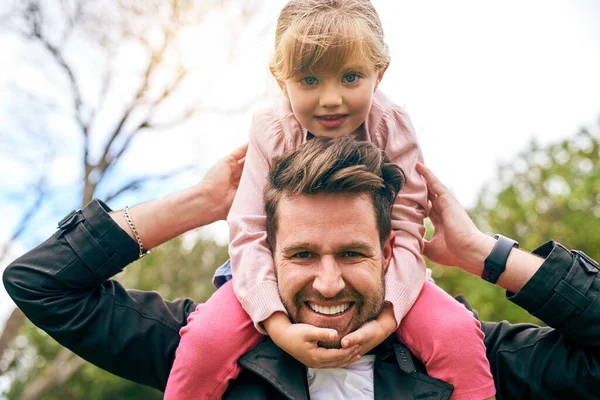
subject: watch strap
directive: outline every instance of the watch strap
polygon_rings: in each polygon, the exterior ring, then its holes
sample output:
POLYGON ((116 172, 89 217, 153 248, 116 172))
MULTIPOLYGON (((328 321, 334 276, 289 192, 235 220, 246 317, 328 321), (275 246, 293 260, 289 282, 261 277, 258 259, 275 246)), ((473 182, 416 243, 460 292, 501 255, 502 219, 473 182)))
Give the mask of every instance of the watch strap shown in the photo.
POLYGON ((481 278, 492 283, 496 283, 500 276, 505 270, 508 257, 512 249, 516 247, 518 248, 518 242, 498 234, 493 237, 497 240, 491 252, 486 259, 484 263, 484 269, 482 273, 481 278))

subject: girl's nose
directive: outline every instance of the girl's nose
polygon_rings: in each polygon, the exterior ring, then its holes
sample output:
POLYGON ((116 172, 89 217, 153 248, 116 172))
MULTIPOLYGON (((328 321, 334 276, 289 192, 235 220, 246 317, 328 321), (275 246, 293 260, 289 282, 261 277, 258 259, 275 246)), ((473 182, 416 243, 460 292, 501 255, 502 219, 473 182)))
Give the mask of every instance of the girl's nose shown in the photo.
POLYGON ((319 102, 319 105, 324 108, 334 108, 340 106, 342 103, 342 98, 339 92, 336 88, 330 88, 326 88, 322 91, 319 102))

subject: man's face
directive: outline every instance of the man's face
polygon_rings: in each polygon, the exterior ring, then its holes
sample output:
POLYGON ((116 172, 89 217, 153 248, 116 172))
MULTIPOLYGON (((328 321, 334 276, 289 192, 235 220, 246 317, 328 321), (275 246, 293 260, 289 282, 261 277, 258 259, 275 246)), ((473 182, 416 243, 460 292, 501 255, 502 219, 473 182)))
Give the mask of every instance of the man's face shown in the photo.
POLYGON ((301 195, 280 201, 278 209, 278 227, 274 257, 278 278, 278 284, 280 296, 293 322, 310 324, 319 327, 336 329, 340 338, 333 342, 319 344, 326 347, 339 347, 341 338, 379 315, 384 301, 384 291, 383 276, 392 254, 393 234, 382 250, 379 239, 379 234, 371 199, 364 195, 334 194, 319 194, 315 195, 301 195))

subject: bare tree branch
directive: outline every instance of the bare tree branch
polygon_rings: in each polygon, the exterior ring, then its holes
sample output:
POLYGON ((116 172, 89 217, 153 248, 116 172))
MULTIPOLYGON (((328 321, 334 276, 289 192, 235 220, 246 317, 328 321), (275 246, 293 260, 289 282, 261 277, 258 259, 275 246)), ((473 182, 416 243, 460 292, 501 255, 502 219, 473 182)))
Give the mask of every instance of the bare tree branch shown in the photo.
MULTIPOLYGON (((65 60, 61 51, 48 40, 41 32, 41 17, 31 19, 33 32, 32 32, 31 36, 37 39, 53 57, 58 65, 62 68, 63 72, 67 75, 73 96, 73 103, 76 119, 81 129, 84 136, 88 136, 88 125, 83 121, 82 110, 83 102, 82 97, 76 77, 70 65, 65 60)), ((29 11, 35 14, 40 14, 39 5, 33 6, 32 4, 29 11)))
POLYGON ((197 167, 194 165, 186 165, 181 167, 167 173, 160 175, 143 177, 135 179, 124 185, 120 188, 105 197, 105 202, 109 202, 126 192, 134 190, 138 190, 142 185, 146 183, 155 181, 157 182, 166 180, 172 178, 181 174, 192 170, 197 167))
MULTIPOLYGON (((100 171, 105 172, 113 159, 118 158, 118 156, 111 159, 109 156, 113 143, 121 133, 126 122, 135 108, 143 97, 149 86, 150 78, 159 63, 171 40, 173 32, 166 32, 163 44, 157 52, 151 54, 150 60, 143 76, 142 82, 138 90, 130 104, 127 108, 116 127, 110 136, 108 141, 104 148, 104 151, 97 165, 100 171)), ((124 151, 120 151, 121 155, 124 151)))
POLYGON ((21 326, 26 320, 25 316, 21 310, 17 308, 15 308, 9 317, 5 325, 4 329, 0 338, 0 355, 4 354, 4 352, 12 341, 17 335, 21 326))
POLYGON ((42 178, 36 187, 38 187, 35 201, 23 215, 13 231, 9 239, 5 242, 0 250, 0 261, 3 261, 7 256, 11 247, 14 243, 23 233, 28 226, 30 221, 39 209, 46 197, 46 192, 44 189, 44 178, 42 178))
POLYGON ((62 48, 64 44, 68 39, 72 33, 78 21, 81 19, 83 6, 83 1, 80 0, 75 2, 74 9, 72 12, 69 12, 69 6, 68 2, 64 1, 61 2, 61 6, 64 15, 68 15, 62 35, 58 42, 58 48, 62 48))

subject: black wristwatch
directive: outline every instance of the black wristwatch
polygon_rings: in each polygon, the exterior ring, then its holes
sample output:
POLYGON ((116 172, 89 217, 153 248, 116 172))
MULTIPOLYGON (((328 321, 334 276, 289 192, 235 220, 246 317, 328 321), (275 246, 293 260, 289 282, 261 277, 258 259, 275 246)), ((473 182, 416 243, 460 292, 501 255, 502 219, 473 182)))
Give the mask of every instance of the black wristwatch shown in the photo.
POLYGON ((486 259, 484 265, 484 269, 482 273, 481 278, 492 283, 496 283, 500 275, 504 272, 509 254, 513 248, 518 248, 519 244, 515 241, 502 235, 496 234, 494 237, 497 241, 494 247, 489 255, 486 259))

